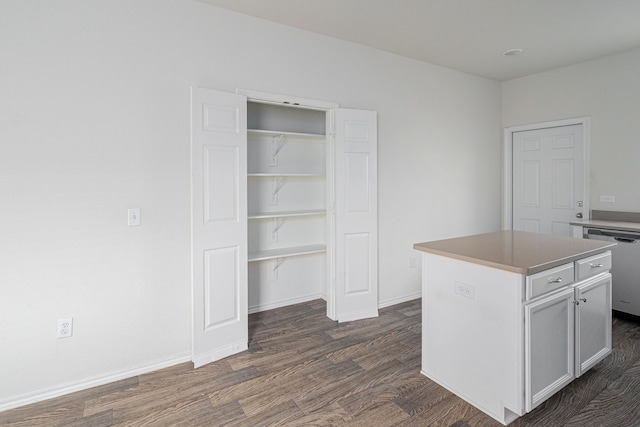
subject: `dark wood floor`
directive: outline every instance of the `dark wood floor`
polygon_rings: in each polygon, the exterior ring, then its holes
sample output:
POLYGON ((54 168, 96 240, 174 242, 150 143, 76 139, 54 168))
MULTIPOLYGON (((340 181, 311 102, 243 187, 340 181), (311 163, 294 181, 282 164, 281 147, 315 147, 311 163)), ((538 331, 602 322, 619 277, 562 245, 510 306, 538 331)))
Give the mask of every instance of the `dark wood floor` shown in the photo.
MULTIPOLYGON (((250 350, 195 370, 187 363, 92 389, 0 413, 0 426, 132 426, 136 425, 189 426, 447 426, 453 427, 494 426, 501 425, 420 374, 420 299, 380 310, 380 318, 338 324, 325 318, 325 302, 318 300, 307 303, 250 315, 250 350)), ((538 408, 510 425, 514 427, 535 426, 640 426, 640 324, 632 320, 615 317, 614 322, 614 353, 538 408)))

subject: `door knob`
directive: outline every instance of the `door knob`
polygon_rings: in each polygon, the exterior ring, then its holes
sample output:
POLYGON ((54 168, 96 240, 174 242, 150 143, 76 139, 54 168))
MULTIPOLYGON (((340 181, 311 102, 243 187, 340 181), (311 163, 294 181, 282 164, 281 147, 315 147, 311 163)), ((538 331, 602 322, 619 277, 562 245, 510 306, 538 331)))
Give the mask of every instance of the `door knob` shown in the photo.
POLYGON ((580 212, 575 214, 576 218, 580 218, 579 219, 583 218, 583 214, 580 212))

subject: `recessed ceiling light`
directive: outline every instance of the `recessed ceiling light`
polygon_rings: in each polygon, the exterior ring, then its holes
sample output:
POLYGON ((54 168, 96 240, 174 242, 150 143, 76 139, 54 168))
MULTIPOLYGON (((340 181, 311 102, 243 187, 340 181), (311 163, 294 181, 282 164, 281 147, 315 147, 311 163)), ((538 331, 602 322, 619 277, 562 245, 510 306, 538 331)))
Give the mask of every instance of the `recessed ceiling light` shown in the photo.
POLYGON ((520 55, 523 51, 523 49, 515 48, 517 49, 511 49, 507 50, 502 53, 503 56, 515 56, 520 55))

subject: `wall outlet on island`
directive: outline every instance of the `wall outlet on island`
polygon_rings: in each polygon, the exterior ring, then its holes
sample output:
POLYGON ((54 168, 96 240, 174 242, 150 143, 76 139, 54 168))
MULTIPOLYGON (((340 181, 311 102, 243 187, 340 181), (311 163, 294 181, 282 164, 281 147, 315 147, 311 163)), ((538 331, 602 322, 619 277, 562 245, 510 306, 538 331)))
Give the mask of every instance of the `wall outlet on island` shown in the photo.
POLYGON ((474 286, 455 281, 455 293, 462 296, 472 299, 476 298, 475 297, 475 291, 474 286))
POLYGON ((417 260, 415 256, 410 256, 409 265, 410 268, 416 268, 417 266, 417 260))
POLYGON ((600 195, 599 200, 604 203, 615 203, 616 200, 614 195, 600 195))

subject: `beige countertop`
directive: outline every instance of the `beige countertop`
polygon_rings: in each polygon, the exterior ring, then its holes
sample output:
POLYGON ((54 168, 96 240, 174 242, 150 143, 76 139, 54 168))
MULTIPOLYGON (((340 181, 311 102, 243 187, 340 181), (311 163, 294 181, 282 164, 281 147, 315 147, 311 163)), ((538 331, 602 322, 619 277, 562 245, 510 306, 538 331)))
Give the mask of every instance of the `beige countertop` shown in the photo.
POLYGON ((561 237, 518 231, 510 230, 414 244, 414 249, 418 250, 526 275, 534 274, 560 265, 603 252, 609 248, 614 247, 615 243, 566 237, 561 237))
POLYGON ((570 222, 571 225, 575 225, 587 227, 591 226, 592 227, 605 229, 622 230, 627 231, 640 232, 640 223, 636 222, 613 221, 609 220, 583 220, 577 221, 570 222))

